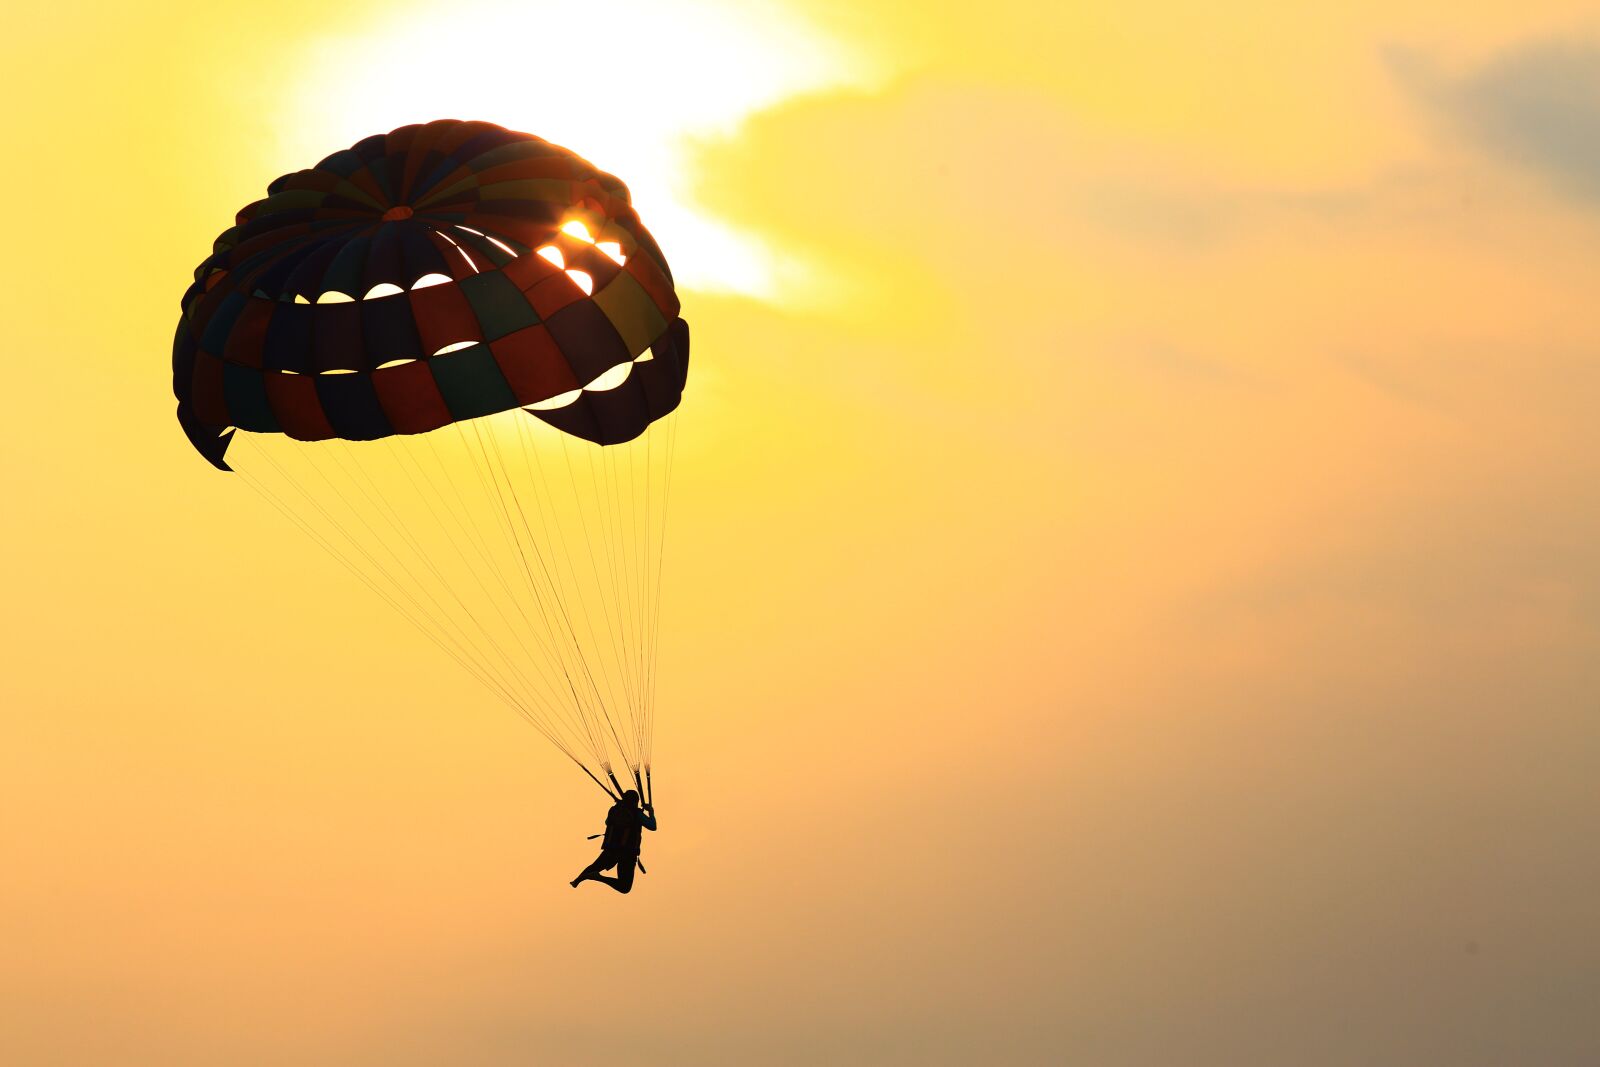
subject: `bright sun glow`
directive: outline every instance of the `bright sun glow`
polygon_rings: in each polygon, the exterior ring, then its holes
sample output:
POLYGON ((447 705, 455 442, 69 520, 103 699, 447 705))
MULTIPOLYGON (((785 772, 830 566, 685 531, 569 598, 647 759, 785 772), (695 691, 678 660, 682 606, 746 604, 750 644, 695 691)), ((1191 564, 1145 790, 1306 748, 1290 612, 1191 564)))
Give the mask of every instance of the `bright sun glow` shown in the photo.
POLYGON ((770 296, 779 262, 772 250, 714 217, 715 206, 695 203, 688 148, 692 139, 729 135, 747 116, 798 94, 862 82, 857 65, 797 18, 772 5, 735 5, 725 0, 613 0, 601 9, 584 0, 463 0, 457 4, 396 10, 383 27, 365 27, 359 37, 324 38, 308 58, 302 98, 283 145, 285 169, 293 169, 371 133, 434 118, 484 119, 541 136, 574 151, 627 182, 642 218, 666 252, 679 284, 693 288, 770 296))

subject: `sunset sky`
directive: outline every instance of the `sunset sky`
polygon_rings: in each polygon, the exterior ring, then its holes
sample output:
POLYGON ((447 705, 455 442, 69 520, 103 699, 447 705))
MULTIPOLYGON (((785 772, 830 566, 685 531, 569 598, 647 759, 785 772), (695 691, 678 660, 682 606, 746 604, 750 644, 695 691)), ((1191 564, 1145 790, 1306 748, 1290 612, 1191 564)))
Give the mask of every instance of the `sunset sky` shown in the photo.
POLYGON ((1594 1, 1261 3, 502 2, 107 5, 64 0, 8 11, 0 79, 7 97, 4 420, 0 420, 0 1064, 33 1065, 1045 1064, 1127 1067, 1568 1067, 1600 1060, 1600 8, 1594 1), (565 759, 242 485, 196 457, 174 419, 169 355, 182 292, 213 239, 272 179, 376 132, 441 117, 489 120, 566 145, 623 178, 675 270, 696 349, 682 411, 665 569, 655 768, 661 823, 631 897, 565 884, 589 858, 604 799, 565 759))

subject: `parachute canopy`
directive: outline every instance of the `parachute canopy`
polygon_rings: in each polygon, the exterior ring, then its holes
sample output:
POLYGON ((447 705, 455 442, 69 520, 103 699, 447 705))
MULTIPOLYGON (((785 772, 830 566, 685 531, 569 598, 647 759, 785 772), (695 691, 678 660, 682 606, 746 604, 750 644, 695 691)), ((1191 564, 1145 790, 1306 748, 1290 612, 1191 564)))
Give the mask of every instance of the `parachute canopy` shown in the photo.
POLYGON ((609 791, 622 792, 612 766, 619 762, 649 792, 662 553, 677 409, 685 386, 689 341, 667 262, 633 210, 625 185, 562 147, 487 123, 448 120, 397 128, 277 180, 218 239, 185 293, 172 356, 179 421, 198 451, 222 470, 231 443, 241 478, 609 791))
POLYGON ((370 137, 308 169, 281 176, 220 235, 185 294, 172 355, 180 424, 201 454, 220 468, 234 430, 283 433, 300 440, 366 440, 427 430, 521 406, 564 432, 604 445, 630 440, 677 406, 686 378, 689 339, 666 260, 634 211, 624 184, 562 147, 488 123, 442 120, 370 137))

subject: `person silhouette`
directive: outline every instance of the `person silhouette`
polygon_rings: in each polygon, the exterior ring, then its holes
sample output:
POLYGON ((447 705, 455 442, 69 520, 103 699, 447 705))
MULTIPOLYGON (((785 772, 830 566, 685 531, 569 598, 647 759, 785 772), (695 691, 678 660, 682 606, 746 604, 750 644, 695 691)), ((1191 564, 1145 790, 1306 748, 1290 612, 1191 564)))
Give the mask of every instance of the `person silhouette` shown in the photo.
POLYGON ((569 883, 575 887, 587 880, 600 882, 625 895, 631 890, 641 847, 642 829, 657 830, 653 805, 647 803, 640 807, 638 792, 630 789, 624 792, 607 813, 601 851, 598 858, 569 883), (613 878, 601 873, 615 867, 617 871, 613 878))

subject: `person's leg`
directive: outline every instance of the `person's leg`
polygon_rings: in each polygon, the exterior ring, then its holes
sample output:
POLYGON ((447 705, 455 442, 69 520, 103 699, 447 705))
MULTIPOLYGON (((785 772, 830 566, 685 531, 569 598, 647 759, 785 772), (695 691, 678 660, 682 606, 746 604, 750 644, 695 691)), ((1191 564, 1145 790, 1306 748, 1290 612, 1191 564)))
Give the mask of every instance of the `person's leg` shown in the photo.
POLYGON ((616 877, 606 877, 602 875, 594 875, 594 879, 612 888, 620 893, 627 894, 631 889, 633 884, 637 857, 627 857, 622 859, 616 864, 617 872, 616 877))
POLYGON ((611 880, 598 877, 600 873, 617 865, 619 859, 615 855, 602 851, 595 861, 585 868, 570 884, 575 887, 585 880, 591 879, 609 882, 611 880))

